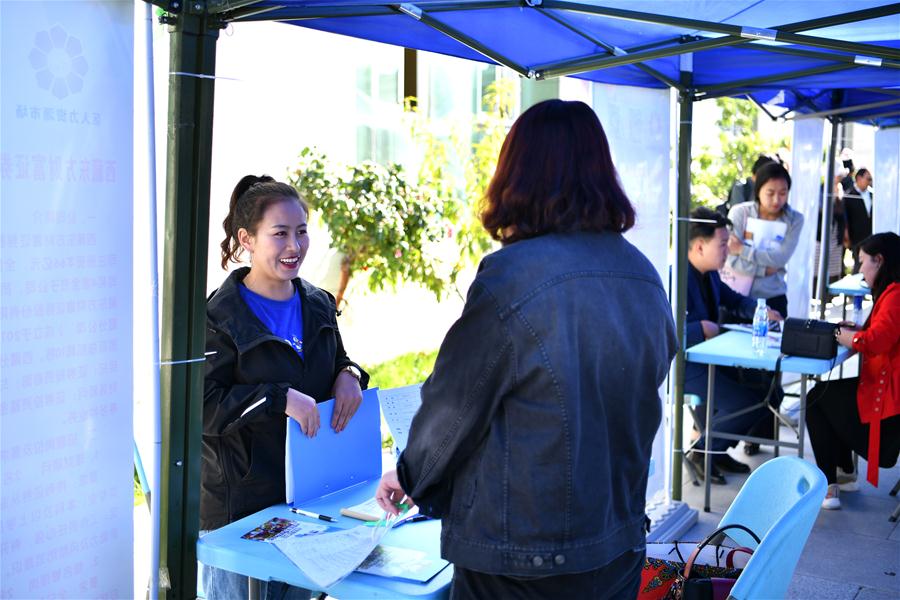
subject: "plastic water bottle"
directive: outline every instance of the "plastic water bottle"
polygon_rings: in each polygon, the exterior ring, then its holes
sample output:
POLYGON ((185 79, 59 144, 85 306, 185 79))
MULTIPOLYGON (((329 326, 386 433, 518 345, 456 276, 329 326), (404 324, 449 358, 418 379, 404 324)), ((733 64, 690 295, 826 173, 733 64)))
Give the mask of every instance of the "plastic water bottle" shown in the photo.
POLYGON ((863 320, 862 307, 863 297, 858 295, 853 297, 853 306, 852 319, 854 323, 858 326, 863 326, 863 320))
POLYGON ((768 322, 768 313, 765 299, 759 297, 754 314, 752 328, 752 345, 754 353, 760 356, 765 354, 767 344, 768 322))

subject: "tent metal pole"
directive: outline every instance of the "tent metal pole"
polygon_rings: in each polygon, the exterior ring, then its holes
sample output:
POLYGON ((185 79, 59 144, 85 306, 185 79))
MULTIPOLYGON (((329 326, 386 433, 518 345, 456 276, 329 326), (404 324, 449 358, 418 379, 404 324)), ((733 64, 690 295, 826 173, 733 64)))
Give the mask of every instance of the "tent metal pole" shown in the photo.
MULTIPOLYGON (((557 0, 544 0, 541 6, 545 9, 559 9, 637 21, 672 25, 728 34, 721 38, 687 42, 664 48, 639 52, 623 57, 588 56, 556 63, 535 66, 534 70, 540 72, 544 78, 574 74, 679 54, 747 43, 759 38, 740 26, 730 25, 589 5, 585 5, 557 0)), ((792 32, 847 23, 900 13, 900 3, 888 6, 842 14, 815 20, 790 24, 764 31, 779 41, 856 53, 867 57, 900 59, 900 50, 892 48, 796 34, 792 32)))
POLYGON ((834 190, 835 162, 837 154, 837 147, 841 122, 838 118, 833 118, 832 122, 831 139, 828 156, 826 181, 823 189, 820 230, 820 251, 819 272, 817 284, 817 293, 819 300, 819 319, 824 321, 826 310, 826 294, 827 290, 831 227, 833 216, 834 190))
POLYGON ((673 275, 673 313, 678 340, 678 347, 672 370, 671 396, 673 415, 672 499, 678 501, 682 500, 682 467, 684 458, 683 439, 683 416, 686 338, 687 270, 688 225, 691 189, 690 176, 693 108, 692 81, 692 54, 682 57, 680 79, 684 90, 678 95, 678 126, 677 189, 677 202, 673 222, 673 243, 676 253, 673 275))
MULTIPOLYGON (((754 44, 751 49, 772 53, 805 57, 815 59, 819 59, 831 62, 840 62, 851 63, 859 67, 874 66, 859 62, 859 56, 850 54, 842 54, 831 52, 822 52, 791 47, 754 44)), ((900 61, 886 60, 882 60, 877 68, 887 68, 900 69, 900 61)))
POLYGON ((858 66, 842 63, 838 63, 800 70, 781 73, 763 77, 751 78, 704 87, 697 88, 697 93, 702 94, 749 87, 786 80, 795 79, 819 74, 835 72, 852 69, 858 66))
MULTIPOLYGON (((538 12, 548 18, 553 20, 596 45, 602 47, 611 55, 627 54, 626 51, 606 43, 581 29, 567 20, 554 13, 538 8, 538 12)), ((640 63, 635 63, 635 67, 657 79, 668 86, 680 90, 684 89, 679 83, 653 68, 640 63)))
POLYGON ((765 105, 759 102, 749 94, 745 95, 745 97, 748 100, 752 102, 761 110, 773 121, 777 121, 778 117, 768 110, 765 105))
POLYGON ((206 0, 207 9, 210 14, 217 14, 229 12, 236 10, 241 9, 261 3, 264 0, 206 0))
POLYGON ((410 4, 402 4, 397 7, 397 12, 401 12, 461 43, 501 65, 507 67, 528 78, 534 78, 534 71, 527 68, 513 61, 507 57, 493 50, 471 37, 448 25, 437 20, 417 6, 410 4))
MULTIPOLYGON (((742 34, 743 26, 637 11, 600 6, 592 4, 585 4, 563 0, 543 0, 542 7, 548 9, 566 10, 594 14, 611 18, 666 25, 695 30, 738 36, 742 34)), ((779 41, 792 41, 793 32, 824 28, 835 25, 856 22, 900 13, 900 4, 891 4, 884 6, 854 11, 776 27, 769 29, 777 31, 779 41)), ((805 39, 810 36, 798 36, 805 39)), ((821 40, 826 38, 815 38, 821 40)))
POLYGON ((535 66, 534 70, 543 78, 566 76, 596 70, 632 64, 650 60, 733 45, 743 40, 734 41, 730 36, 719 38, 693 41, 663 48, 647 50, 619 56, 594 55, 582 57, 575 59, 535 66))
POLYGON ((869 56, 885 58, 900 58, 900 50, 888 47, 857 43, 799 34, 793 32, 822 28, 839 24, 857 22, 900 13, 900 3, 834 15, 814 20, 770 28, 749 28, 741 26, 687 18, 577 3, 563 0, 544 0, 542 4, 543 8, 566 10, 598 15, 612 18, 667 25, 701 31, 727 34, 734 44, 762 38, 815 47, 843 50, 869 56))
MULTIPOLYGON (((812 113, 802 114, 791 118, 790 120, 800 120, 812 118, 831 116, 887 106, 894 106, 900 104, 900 98, 895 99, 870 103, 853 106, 844 107, 812 113)), ((884 116, 884 113, 876 115, 864 115, 867 116, 884 116)))
POLYGON ((200 467, 206 319, 205 309, 214 81, 215 67, 219 21, 206 14, 204 2, 189 2, 171 23, 165 231, 166 235, 163 259, 163 281, 160 384, 163 440, 162 463, 160 564, 162 574, 168 578, 168 589, 160 590, 160 598, 196 598, 196 544, 199 526, 200 467))

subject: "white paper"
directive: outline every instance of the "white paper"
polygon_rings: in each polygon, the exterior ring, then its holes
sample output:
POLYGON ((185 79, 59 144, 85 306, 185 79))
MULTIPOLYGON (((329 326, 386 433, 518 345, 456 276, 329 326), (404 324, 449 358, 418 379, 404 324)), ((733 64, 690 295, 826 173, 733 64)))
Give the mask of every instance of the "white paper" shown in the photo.
POLYGON ((277 540, 273 542, 320 590, 324 590, 340 581, 358 567, 371 553, 390 529, 391 522, 387 526, 375 527, 361 526, 345 530, 311 536, 295 537, 277 540))
POLYGON ((786 223, 779 221, 773 221, 751 217, 747 220, 746 233, 751 234, 751 238, 744 241, 756 249, 765 251, 777 249, 783 242, 787 227, 786 223))
POLYGON ((379 390, 378 394, 383 414, 393 437, 395 446, 398 452, 403 450, 407 445, 410 426, 413 419, 421 404, 420 390, 423 384, 414 384, 412 385, 385 390, 379 390))

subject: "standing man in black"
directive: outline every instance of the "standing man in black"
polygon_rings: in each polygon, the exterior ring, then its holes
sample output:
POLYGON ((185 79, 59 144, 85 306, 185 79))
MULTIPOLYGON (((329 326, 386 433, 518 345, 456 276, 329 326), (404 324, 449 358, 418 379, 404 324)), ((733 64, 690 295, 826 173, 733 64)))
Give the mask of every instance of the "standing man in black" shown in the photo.
POLYGON ((870 189, 872 182, 872 175, 866 168, 860 168, 855 174, 853 186, 845 191, 843 200, 846 223, 847 240, 854 256, 854 273, 858 272, 860 263, 859 262, 857 245, 872 234, 872 211, 873 195, 870 189))

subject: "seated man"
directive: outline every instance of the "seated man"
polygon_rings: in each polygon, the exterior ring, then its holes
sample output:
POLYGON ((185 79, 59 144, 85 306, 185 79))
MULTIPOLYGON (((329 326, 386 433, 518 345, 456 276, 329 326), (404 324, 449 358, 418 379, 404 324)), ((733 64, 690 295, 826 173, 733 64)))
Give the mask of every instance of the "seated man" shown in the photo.
MULTIPOLYGON (((691 212, 688 255, 686 343, 689 347, 719 334, 718 317, 721 306, 742 317, 752 318, 756 303, 754 299, 741 295, 722 283, 718 273, 725 263, 728 251, 728 220, 720 214, 707 208, 698 208, 691 212)), ((738 411, 761 402, 764 396, 760 391, 740 384, 721 369, 717 369, 715 383, 715 409, 717 414, 726 414, 738 411)), ((727 448, 737 445, 734 441, 715 439, 709 448, 713 453, 710 477, 712 483, 725 484, 721 470, 746 474, 750 470, 749 466, 734 459, 726 453, 727 448)), ((762 406, 757 410, 729 419, 714 427, 717 431, 746 435, 761 419, 769 417, 766 409, 762 406)), ((695 394, 705 401, 708 381, 708 366, 696 363, 685 363, 685 393, 695 394)), ((690 457, 702 477, 704 464, 702 452, 693 452, 690 457)), ((696 411, 701 432, 705 426, 705 406, 696 411)), ((780 320, 781 315, 769 308, 769 319, 780 320)), ((702 436, 695 449, 706 450, 706 443, 702 436)))

